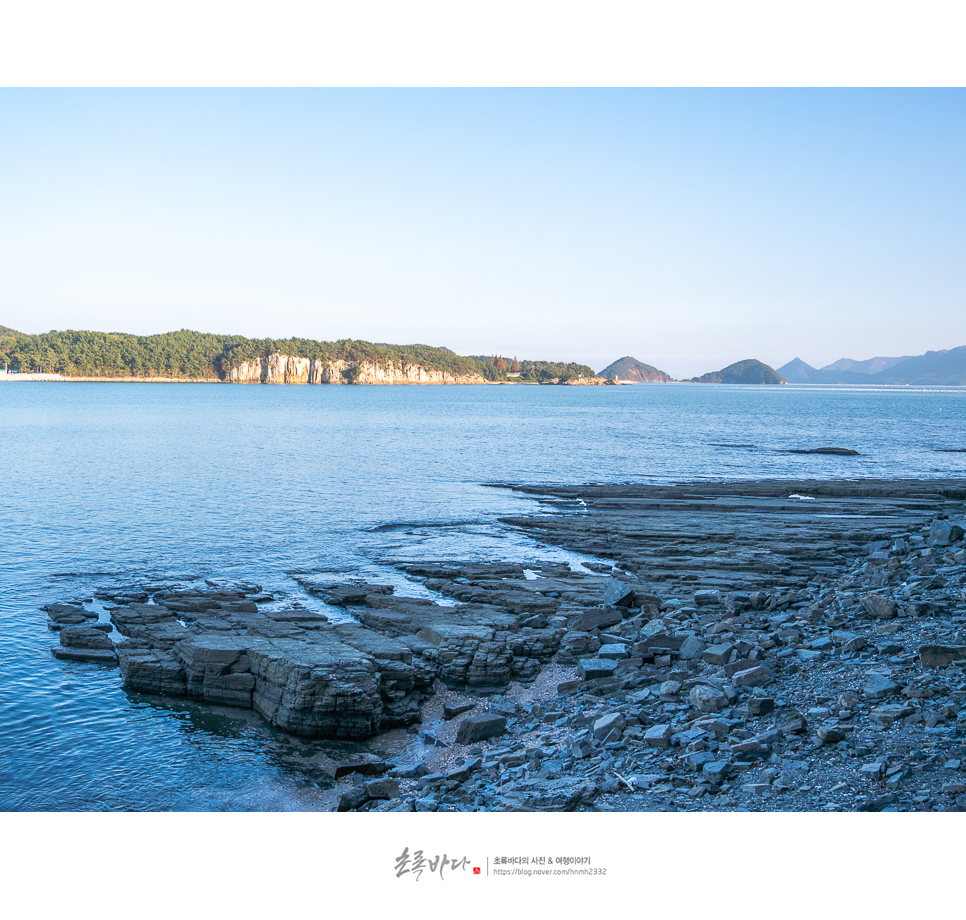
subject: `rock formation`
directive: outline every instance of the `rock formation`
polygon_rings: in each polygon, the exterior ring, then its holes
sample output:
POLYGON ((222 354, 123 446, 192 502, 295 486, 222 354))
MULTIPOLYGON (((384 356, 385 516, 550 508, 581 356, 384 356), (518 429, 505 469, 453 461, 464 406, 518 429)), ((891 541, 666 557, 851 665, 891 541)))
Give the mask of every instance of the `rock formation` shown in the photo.
POLYGON ((230 383, 319 384, 483 384, 486 380, 479 374, 455 375, 443 370, 429 369, 417 364, 389 361, 384 363, 371 360, 350 363, 343 360, 329 361, 296 357, 275 352, 266 357, 240 363, 227 372, 226 381, 230 383))
POLYGON ((964 810, 966 801, 966 481, 819 481, 517 487, 561 512, 580 502, 583 513, 546 513, 505 520, 534 538, 598 557, 579 572, 564 564, 412 563, 401 567, 409 577, 457 602, 454 607, 395 595, 390 587, 359 582, 332 584, 327 575, 299 575, 301 586, 355 617, 339 624, 305 609, 270 610, 255 586, 186 591, 139 587, 115 595, 111 619, 126 640, 115 644, 83 604, 49 604, 49 626, 60 633, 62 657, 110 664, 114 653, 130 689, 252 708, 289 733, 362 739, 392 726, 423 724, 402 758, 393 759, 377 747, 332 769, 332 809, 389 811, 564 810, 964 810))

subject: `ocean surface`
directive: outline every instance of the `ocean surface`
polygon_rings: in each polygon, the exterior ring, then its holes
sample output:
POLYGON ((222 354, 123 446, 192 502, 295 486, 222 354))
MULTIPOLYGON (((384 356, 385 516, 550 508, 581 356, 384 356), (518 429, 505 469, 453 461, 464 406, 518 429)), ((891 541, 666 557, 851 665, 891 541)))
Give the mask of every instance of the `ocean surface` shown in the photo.
POLYGON ((486 482, 562 483, 764 478, 935 477, 966 475, 966 453, 944 452, 966 447, 966 389, 879 389, 673 385, 602 387, 358 387, 4 382, 0 392, 0 810, 295 810, 325 807, 325 790, 306 767, 316 752, 345 753, 351 744, 290 739, 251 713, 129 693, 122 689, 118 670, 55 660, 49 650, 57 641, 38 605, 93 597, 97 591, 151 579, 191 584, 207 577, 253 580, 277 594, 279 607, 294 603, 325 609, 296 585, 292 573, 360 574, 396 584, 398 593, 427 596, 392 568, 392 561, 415 559, 581 560, 506 531, 497 518, 540 509, 537 502, 486 482), (861 451, 859 457, 801 456, 784 450, 836 445, 861 451))

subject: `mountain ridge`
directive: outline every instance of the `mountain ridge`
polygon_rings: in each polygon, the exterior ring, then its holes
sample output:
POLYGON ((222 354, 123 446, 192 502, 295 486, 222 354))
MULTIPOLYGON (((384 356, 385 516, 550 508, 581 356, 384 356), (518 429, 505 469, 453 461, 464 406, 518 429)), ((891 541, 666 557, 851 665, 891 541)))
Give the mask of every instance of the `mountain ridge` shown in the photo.
POLYGON ((837 385, 939 385, 953 386, 966 385, 966 345, 955 348, 929 351, 922 355, 893 358, 879 357, 858 361, 843 359, 819 369, 813 367, 797 357, 777 369, 790 383, 837 385), (867 368, 866 372, 856 369, 867 368), (877 367, 876 372, 868 372, 877 367))

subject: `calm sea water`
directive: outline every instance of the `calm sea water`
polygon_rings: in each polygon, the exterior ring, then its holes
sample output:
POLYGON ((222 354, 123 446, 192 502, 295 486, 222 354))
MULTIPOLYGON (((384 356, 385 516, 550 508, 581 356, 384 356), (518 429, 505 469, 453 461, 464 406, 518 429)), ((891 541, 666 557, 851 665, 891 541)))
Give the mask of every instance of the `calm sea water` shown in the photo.
POLYGON ((38 604, 93 596, 96 590, 150 578, 184 581, 213 576, 256 580, 288 602, 322 606, 302 593, 290 575, 300 570, 360 573, 394 581, 402 593, 420 594, 387 563, 408 558, 570 558, 503 531, 497 517, 536 508, 536 503, 485 482, 677 481, 695 479, 966 476, 966 454, 938 450, 966 447, 966 389, 838 390, 671 385, 628 387, 302 387, 48 383, 0 383, 0 810, 313 809, 321 806, 325 794, 304 767, 315 751, 339 752, 347 746, 290 740, 251 714, 131 694, 121 688, 118 670, 56 661, 48 651, 56 641, 38 604), (826 445, 856 448, 862 457, 789 456, 783 449, 826 445))

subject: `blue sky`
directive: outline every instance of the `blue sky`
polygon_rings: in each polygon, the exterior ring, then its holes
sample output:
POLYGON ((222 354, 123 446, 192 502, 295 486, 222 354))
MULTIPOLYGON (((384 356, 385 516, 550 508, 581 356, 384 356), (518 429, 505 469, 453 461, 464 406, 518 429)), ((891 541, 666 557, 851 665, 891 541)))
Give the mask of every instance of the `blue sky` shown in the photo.
POLYGON ((966 236, 966 92, 959 90, 71 90, 0 90, 0 323, 33 332, 75 327, 149 333, 184 327, 257 336, 335 338, 445 345, 461 353, 500 353, 604 365, 626 353, 686 377, 753 356, 777 366, 797 355, 817 366, 842 357, 912 354, 965 344, 966 236))

